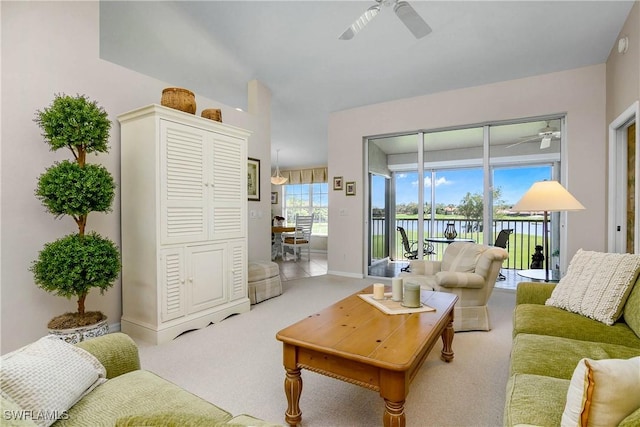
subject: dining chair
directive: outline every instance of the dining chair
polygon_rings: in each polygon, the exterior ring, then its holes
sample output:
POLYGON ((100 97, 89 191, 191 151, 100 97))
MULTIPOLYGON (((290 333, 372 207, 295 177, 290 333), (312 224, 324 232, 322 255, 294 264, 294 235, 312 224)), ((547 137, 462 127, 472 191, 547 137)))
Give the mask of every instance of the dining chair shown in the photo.
POLYGON ((310 260, 310 242, 314 218, 314 214, 308 216, 296 215, 295 220, 295 229, 294 233, 287 235, 283 235, 283 259, 285 259, 285 255, 287 252, 287 248, 290 248, 293 253, 296 260, 301 259, 301 252, 302 248, 306 247, 308 260, 310 260))

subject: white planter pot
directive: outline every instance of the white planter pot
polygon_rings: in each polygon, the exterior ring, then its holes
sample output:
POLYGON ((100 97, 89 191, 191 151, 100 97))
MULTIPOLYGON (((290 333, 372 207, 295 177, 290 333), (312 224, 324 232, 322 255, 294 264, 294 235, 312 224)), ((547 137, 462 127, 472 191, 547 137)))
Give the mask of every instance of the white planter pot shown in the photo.
POLYGON ((76 328, 64 329, 49 329, 49 334, 63 340, 68 343, 73 344, 107 334, 109 331, 107 317, 101 321, 95 324, 76 328))

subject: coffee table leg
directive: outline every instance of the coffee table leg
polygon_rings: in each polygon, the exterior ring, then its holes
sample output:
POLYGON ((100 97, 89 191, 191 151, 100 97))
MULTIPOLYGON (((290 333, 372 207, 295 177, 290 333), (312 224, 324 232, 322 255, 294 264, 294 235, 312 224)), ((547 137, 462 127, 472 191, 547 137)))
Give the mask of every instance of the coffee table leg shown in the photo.
POLYGON ((385 411, 383 417, 383 421, 384 427, 405 427, 406 419, 405 421, 404 405, 404 401, 398 402, 393 402, 389 400, 385 399, 385 411))
POLYGON ((297 426, 301 421, 301 412, 299 406, 299 402, 302 390, 302 386, 301 369, 292 369, 286 368, 286 375, 284 383, 285 392, 288 403, 288 407, 285 416, 286 422, 291 426, 297 426))
POLYGON ((452 316, 450 321, 443 331, 441 336, 443 344, 443 348, 441 354, 441 359, 446 362, 452 361, 454 357, 454 353, 452 349, 452 343, 454 335, 453 319, 452 316))

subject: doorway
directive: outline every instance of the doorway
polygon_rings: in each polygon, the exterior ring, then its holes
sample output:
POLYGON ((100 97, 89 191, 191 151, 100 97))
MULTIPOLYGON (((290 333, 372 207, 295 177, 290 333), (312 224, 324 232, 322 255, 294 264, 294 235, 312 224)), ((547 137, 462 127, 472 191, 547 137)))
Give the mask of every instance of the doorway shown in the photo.
POLYGON ((637 101, 609 125, 609 204, 608 237, 608 251, 618 253, 639 253, 640 244, 638 230, 638 186, 637 179, 640 169, 637 148, 638 130, 636 125, 639 117, 639 103, 637 101))

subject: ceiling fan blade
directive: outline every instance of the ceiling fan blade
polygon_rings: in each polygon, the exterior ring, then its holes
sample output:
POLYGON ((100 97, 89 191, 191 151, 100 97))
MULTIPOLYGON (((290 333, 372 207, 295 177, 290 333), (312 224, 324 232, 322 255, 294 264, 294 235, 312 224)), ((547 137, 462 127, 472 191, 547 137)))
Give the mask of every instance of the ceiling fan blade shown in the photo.
POLYGON ((350 40, 360 31, 379 13, 380 9, 379 3, 371 7, 360 16, 351 26, 347 28, 344 32, 339 38, 341 40, 350 40))
POLYGON ((507 148, 508 149, 519 145, 523 143, 527 142, 529 141, 520 141, 509 145, 504 148, 507 148))
POLYGON ((432 30, 428 24, 417 13, 411 5, 405 1, 398 1, 394 7, 395 12, 398 17, 418 40, 432 32, 432 30))
POLYGON ((552 137, 551 139, 550 135, 549 137, 543 137, 541 141, 540 148, 541 149, 545 149, 550 147, 552 137))

